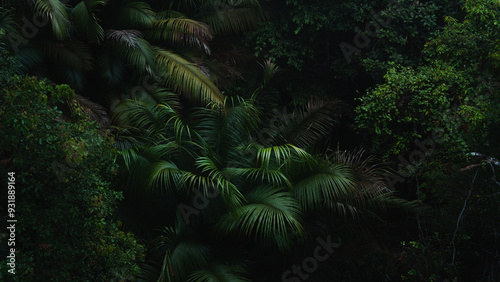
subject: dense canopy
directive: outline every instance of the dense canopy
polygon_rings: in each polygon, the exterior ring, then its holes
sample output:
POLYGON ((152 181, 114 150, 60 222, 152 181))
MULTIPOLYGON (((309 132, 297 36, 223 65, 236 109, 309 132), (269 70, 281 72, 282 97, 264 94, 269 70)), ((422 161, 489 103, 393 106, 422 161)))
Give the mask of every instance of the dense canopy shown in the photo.
POLYGON ((0 164, 1 192, 0 281, 203 281, 224 282, 247 281, 500 281, 500 240, 496 225, 500 217, 500 183, 497 177, 500 134, 500 2, 496 0, 376 0, 334 1, 288 0, 6 0, 0 2, 0 164))

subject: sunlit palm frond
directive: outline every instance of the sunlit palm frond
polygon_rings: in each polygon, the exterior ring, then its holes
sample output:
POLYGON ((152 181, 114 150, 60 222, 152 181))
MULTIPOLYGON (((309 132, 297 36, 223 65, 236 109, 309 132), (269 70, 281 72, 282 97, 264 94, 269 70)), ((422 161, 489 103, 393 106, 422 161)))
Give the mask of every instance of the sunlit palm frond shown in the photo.
POLYGON ((202 73, 198 68, 191 63, 175 53, 156 47, 157 59, 160 69, 163 73, 163 76, 167 85, 179 91, 190 99, 208 104, 221 105, 224 100, 224 96, 216 86, 211 82, 209 78, 202 73))
POLYGON ((69 17, 67 11, 67 7, 62 1, 56 0, 36 0, 35 5, 35 10, 50 20, 52 25, 52 31, 54 36, 59 40, 63 40, 68 38, 69 34, 70 24, 69 17))
POLYGON ((145 36, 147 39, 157 41, 163 41, 201 47, 206 53, 210 54, 208 43, 213 38, 208 25, 191 19, 183 18, 167 18, 169 19, 155 20, 152 28, 146 31, 145 36))

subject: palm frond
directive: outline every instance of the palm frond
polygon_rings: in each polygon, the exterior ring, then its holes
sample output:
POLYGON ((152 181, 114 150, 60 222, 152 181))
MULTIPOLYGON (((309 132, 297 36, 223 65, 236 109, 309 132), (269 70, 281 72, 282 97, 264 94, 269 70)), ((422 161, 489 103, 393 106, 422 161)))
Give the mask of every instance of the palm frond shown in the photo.
POLYGON ((191 19, 183 18, 169 18, 167 19, 157 20, 153 23, 153 27, 147 30, 145 34, 145 37, 150 40, 170 42, 202 47, 207 54, 210 54, 210 49, 207 43, 213 38, 208 25, 191 19))
POLYGON ((337 151, 333 156, 333 162, 340 163, 350 166, 354 179, 359 191, 361 191, 372 194, 374 197, 385 193, 390 192, 384 179, 384 175, 386 171, 381 168, 379 163, 375 160, 373 156, 364 157, 364 151, 360 149, 359 150, 349 151, 337 151))
POLYGON ((276 167, 281 168, 287 162, 291 160, 289 159, 295 156, 299 159, 306 162, 314 162, 312 156, 302 149, 292 145, 288 144, 287 145, 275 146, 260 148, 257 151, 257 165, 263 168, 269 168, 271 163, 271 167, 276 167))
POLYGON ((96 17, 95 13, 100 6, 104 6, 107 2, 104 0, 83 0, 74 7, 71 11, 70 15, 73 22, 77 31, 90 41, 96 43, 100 43, 104 38, 104 31, 102 27, 99 23, 99 19, 96 17))
POLYGON ((410 201, 396 197, 393 193, 385 193, 380 195, 379 195, 370 199, 373 207, 379 207, 378 211, 380 211, 380 207, 387 208, 392 208, 404 210, 414 213, 429 213, 432 211, 429 207, 424 205, 421 201, 416 200, 410 201))
POLYGON ((210 266, 197 270, 190 274, 187 281, 190 282, 197 282, 201 281, 212 282, 250 282, 251 280, 246 277, 248 274, 241 266, 237 265, 210 264, 210 266))
POLYGON ((156 242, 157 247, 166 248, 161 274, 158 281, 186 281, 189 274, 196 270, 208 266, 213 256, 213 251, 208 245, 199 241, 185 237, 179 227, 175 228, 169 227, 164 230, 164 235, 160 236, 156 242))
POLYGON ((114 26, 119 26, 123 28, 147 28, 151 27, 155 19, 155 13, 147 3, 140 1, 124 1, 123 5, 117 9, 118 11, 114 19, 114 26))
POLYGON ((79 72, 87 72, 93 69, 93 57, 90 50, 86 44, 80 41, 76 40, 55 41, 48 39, 42 40, 42 49, 44 54, 54 65, 79 72))
POLYGON ((77 70, 64 67, 60 66, 56 66, 55 68, 54 66, 53 72, 55 76, 59 78, 74 89, 79 91, 83 89, 85 85, 86 79, 85 74, 77 70))
POLYGON ((352 199, 357 200, 360 196, 353 181, 352 174, 347 166, 340 164, 332 164, 328 162, 319 162, 316 167, 314 167, 306 177, 293 185, 292 193, 304 210, 310 210, 321 209, 329 205, 329 203, 344 202, 352 199))
POLYGON ((192 100, 200 101, 207 104, 212 104, 216 106, 222 104, 224 100, 224 96, 216 86, 194 65, 175 53, 160 48, 156 48, 157 57, 157 61, 161 70, 163 71, 163 76, 167 85, 172 87, 192 100))
POLYGON ((155 15, 157 20, 164 20, 172 18, 187 18, 184 14, 178 11, 172 10, 161 10, 156 13, 156 15, 155 15))
POLYGON ((162 104, 151 104, 143 101, 133 100, 129 100, 119 105, 114 109, 113 118, 121 124, 131 126, 153 134, 157 134, 165 129, 167 123, 176 113, 168 105, 162 104))
POLYGON ((224 159, 237 160, 240 156, 238 147, 248 142, 252 133, 256 132, 259 120, 259 111, 252 103, 248 102, 241 98, 237 97, 225 98, 223 111, 216 111, 205 108, 200 108, 193 112, 192 118, 197 121, 193 126, 200 135, 214 151, 224 159))
POLYGON ((122 163, 119 170, 119 175, 123 176, 119 178, 120 182, 120 186, 126 191, 137 190, 141 190, 146 187, 147 179, 147 172, 149 167, 152 163, 146 157, 141 154, 142 149, 138 148, 131 148, 119 152, 119 156, 118 161, 122 163))
POLYGON ((248 203, 234 211, 229 213, 222 217, 215 227, 215 230, 225 233, 236 232, 245 237, 253 237, 257 241, 272 242, 282 249, 285 249, 289 239, 294 236, 302 234, 303 230, 300 220, 302 213, 298 202, 287 192, 278 190, 270 186, 261 186, 254 189, 249 193, 245 195, 248 203), (275 240, 278 238, 284 239, 282 240, 275 240))
POLYGON ((182 190, 182 185, 181 180, 184 172, 178 168, 175 164, 169 161, 164 160, 160 160, 149 165, 148 182, 148 187, 152 194, 161 189, 170 192, 177 190, 182 190))
POLYGON ((272 60, 268 59, 262 64, 260 64, 262 68, 263 72, 262 77, 262 82, 256 88, 253 92, 251 98, 251 100, 256 100, 261 93, 265 90, 268 83, 279 71, 279 68, 272 60))
POLYGON ((125 69, 125 65, 124 61, 117 57, 116 55, 110 54, 109 55, 103 54, 98 57, 96 61, 97 69, 102 77, 109 83, 112 85, 118 85, 124 81, 125 69))
POLYGON ((229 1, 215 1, 213 8, 215 12, 200 19, 201 21, 206 23, 214 30, 215 34, 224 34, 222 35, 238 34, 256 28, 258 25, 264 18, 263 14, 258 1, 250 0, 252 1, 239 1, 238 5, 234 5, 229 1))
POLYGON ((236 186, 223 175, 212 159, 205 157, 199 157, 195 163, 196 167, 200 170, 203 175, 199 175, 194 173, 186 173, 183 180, 190 188, 192 190, 196 190, 200 191, 205 195, 212 189, 220 193, 227 206, 231 209, 240 206, 244 200, 243 196, 236 186))
POLYGON ((43 63, 43 54, 41 50, 36 46, 32 44, 28 43, 28 45, 20 49, 16 54, 20 63, 18 72, 24 73, 28 73, 28 72, 37 68, 43 63))
POLYGON ((129 47, 137 47, 139 44, 139 40, 142 36, 142 33, 138 30, 107 30, 105 36, 108 39, 116 40, 127 45, 129 47))
POLYGON ((327 137, 331 131, 335 123, 336 123, 335 116, 339 111, 339 104, 337 101, 329 99, 314 98, 310 98, 304 110, 294 116, 297 118, 292 124, 294 124, 286 129, 284 139, 297 146, 304 148, 313 145, 327 137))
POLYGON ((105 37, 110 40, 105 43, 105 47, 109 53, 114 54, 123 60, 127 64, 134 67, 135 71, 142 74, 147 73, 152 74, 152 70, 155 65, 155 54, 154 49, 147 40, 140 37, 141 33, 136 30, 110 30, 106 32, 105 37))
POLYGON ((52 30, 53 34, 58 40, 62 40, 66 39, 69 35, 70 23, 67 11, 66 5, 62 2, 58 0, 36 0, 35 5, 35 10, 46 17, 50 19, 52 26, 52 30))
POLYGON ((256 183, 267 183, 279 187, 286 186, 290 187, 292 185, 288 178, 283 174, 283 172, 278 169, 266 168, 249 168, 234 167, 230 168, 226 168, 227 173, 231 175, 245 179, 254 181, 256 183))

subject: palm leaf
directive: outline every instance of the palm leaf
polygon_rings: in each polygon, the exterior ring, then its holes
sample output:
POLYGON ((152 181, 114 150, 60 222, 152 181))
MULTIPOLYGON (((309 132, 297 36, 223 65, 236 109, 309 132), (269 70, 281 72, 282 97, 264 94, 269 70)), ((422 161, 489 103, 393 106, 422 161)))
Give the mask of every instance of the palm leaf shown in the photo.
POLYGON ((114 54, 123 60, 127 64, 133 66, 136 71, 140 73, 151 73, 154 65, 155 54, 153 48, 148 41, 140 37, 142 34, 136 30, 108 30, 104 36, 109 40, 105 43, 105 47, 109 53, 114 54))
POLYGON ((328 136, 336 122, 333 115, 338 114, 339 108, 337 101, 318 98, 309 98, 306 108, 298 114, 294 115, 297 118, 292 125, 285 130, 283 139, 289 141, 290 143, 303 148, 313 145, 321 141, 328 136))
POLYGON ((108 54, 104 54, 97 57, 97 62, 98 70, 100 74, 106 81, 112 85, 118 85, 124 81, 125 69, 125 63, 121 59, 116 56, 112 54, 106 55, 108 54))
POLYGON ((248 282, 252 281, 244 276, 248 276, 247 272, 240 266, 234 265, 212 264, 208 267, 197 270, 190 274, 187 281, 190 282, 198 282, 202 281, 209 282, 248 282))
POLYGON ((157 190, 163 189, 170 193, 173 190, 181 190, 182 185, 181 181, 180 181, 184 172, 178 168, 175 164, 169 161, 161 160, 153 163, 149 166, 148 185, 149 190, 153 193, 157 190))
POLYGON ((147 3, 140 1, 124 1, 123 6, 119 7, 115 17, 113 21, 113 26, 119 26, 125 28, 147 28, 151 27, 155 19, 155 13, 147 3))
POLYGON ((99 43, 104 39, 104 30, 98 22, 99 21, 95 14, 99 6, 104 6, 107 2, 104 0, 83 0, 74 7, 71 12, 71 17, 74 24, 79 33, 83 35, 87 39, 92 42, 99 43))
POLYGON ((170 19, 155 20, 152 28, 145 32, 145 37, 150 40, 164 41, 202 47, 208 55, 210 53, 208 43, 213 37, 209 30, 209 26, 203 23, 193 20, 185 18, 168 18, 170 19))
POLYGON ((240 158, 239 146, 248 142, 252 133, 256 132, 259 120, 259 111, 254 105, 240 98, 228 98, 225 99, 223 111, 216 111, 205 108, 200 108, 193 112, 192 117, 196 122, 193 127, 214 151, 223 158, 234 161, 240 158))
POLYGON ((328 162, 319 162, 307 175, 307 176, 293 185, 292 192, 295 199, 297 199, 303 209, 308 210, 322 209, 330 203, 342 202, 353 199, 357 200, 359 198, 359 194, 352 179, 352 175, 347 166, 340 164, 332 164, 328 162))
POLYGON ((264 18, 263 14, 258 1, 252 0, 246 1, 239 1, 237 6, 233 5, 230 1, 214 1, 212 4, 215 11, 209 15, 202 17, 200 21, 207 23, 216 34, 225 34, 223 35, 238 34, 250 30, 255 29, 264 18))
POLYGON ((53 35, 59 40, 64 40, 69 36, 70 22, 68 17, 67 8, 65 4, 58 0, 36 0, 35 5, 35 10, 51 20, 53 35))
POLYGON ((146 188, 147 178, 147 171, 151 164, 150 160, 141 154, 141 148, 133 148, 119 152, 119 161, 124 165, 120 165, 119 174, 123 176, 119 178, 121 186, 125 191, 136 190, 144 190, 141 188, 146 188))
POLYGON ((16 54, 17 57, 20 63, 18 72, 27 73, 31 70, 33 70, 40 66, 43 62, 43 54, 41 50, 32 44, 28 43, 28 45, 20 49, 16 54))
POLYGON ((153 134, 157 134, 165 129, 167 122, 176 114, 167 104, 152 104, 142 101, 130 100, 117 106, 113 113, 113 117, 122 124, 131 126, 153 134))
POLYGON ((257 149, 257 158, 258 166, 265 168, 269 168, 271 163, 271 167, 281 167, 293 157, 295 156, 299 159, 303 161, 310 162, 314 162, 312 156, 302 149, 292 145, 288 144, 287 145, 266 147, 257 149))
POLYGON ((286 247, 291 234, 301 234, 303 230, 300 220, 302 214, 298 203, 288 192, 280 191, 268 186, 261 186, 253 190, 245 196, 249 203, 239 208, 235 211, 229 213, 222 217, 215 227, 215 230, 225 233, 236 232, 245 237, 253 237, 257 241, 272 242, 282 249, 286 247), (280 237, 285 242, 275 239, 280 237))
POLYGON ((208 266, 211 258, 213 257, 213 252, 209 246, 195 239, 189 238, 179 226, 175 228, 169 227, 164 230, 164 234, 157 239, 155 245, 159 248, 166 249, 164 257, 162 269, 160 277, 157 281, 177 281, 181 282, 186 281, 189 274, 198 269, 208 266))
POLYGON ((190 188, 190 190, 201 190, 205 195, 208 193, 208 189, 213 189, 220 193, 228 207, 231 209, 242 205, 244 197, 234 184, 225 177, 210 158, 206 157, 199 157, 196 161, 196 167, 201 170, 201 174, 208 174, 208 176, 200 175, 189 172, 185 174, 183 180, 190 188))
POLYGON ((180 56, 174 53, 160 48, 156 48, 157 60, 159 65, 165 72, 163 76, 167 85, 172 87, 185 95, 190 99, 200 101, 207 104, 221 105, 224 100, 223 95, 217 87, 195 66, 180 56))
POLYGON ((42 49, 45 55, 54 65, 79 72, 87 72, 93 69, 93 57, 88 46, 84 43, 77 40, 66 40, 62 42, 46 39, 42 41, 42 49))

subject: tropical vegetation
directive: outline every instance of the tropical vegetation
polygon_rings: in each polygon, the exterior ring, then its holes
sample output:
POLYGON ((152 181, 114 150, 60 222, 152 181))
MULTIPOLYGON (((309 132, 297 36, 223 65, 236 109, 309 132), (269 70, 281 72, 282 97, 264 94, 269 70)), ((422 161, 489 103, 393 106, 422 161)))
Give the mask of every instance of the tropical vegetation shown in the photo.
MULTIPOLYGON (((357 1, 175 0, 3 0, 0 7, 0 169, 3 180, 15 172, 15 248, 12 252, 9 230, 0 232, 0 280, 31 281, 365 281, 500 281, 500 263, 497 227, 499 212, 498 153, 500 57, 500 2, 495 0, 429 1, 399 0, 357 1), (7 256, 15 253, 15 275, 7 256)), ((1 204, 2 226, 9 227, 12 210, 1 204)), ((3 192, 0 198, 3 204, 13 197, 3 192)))

